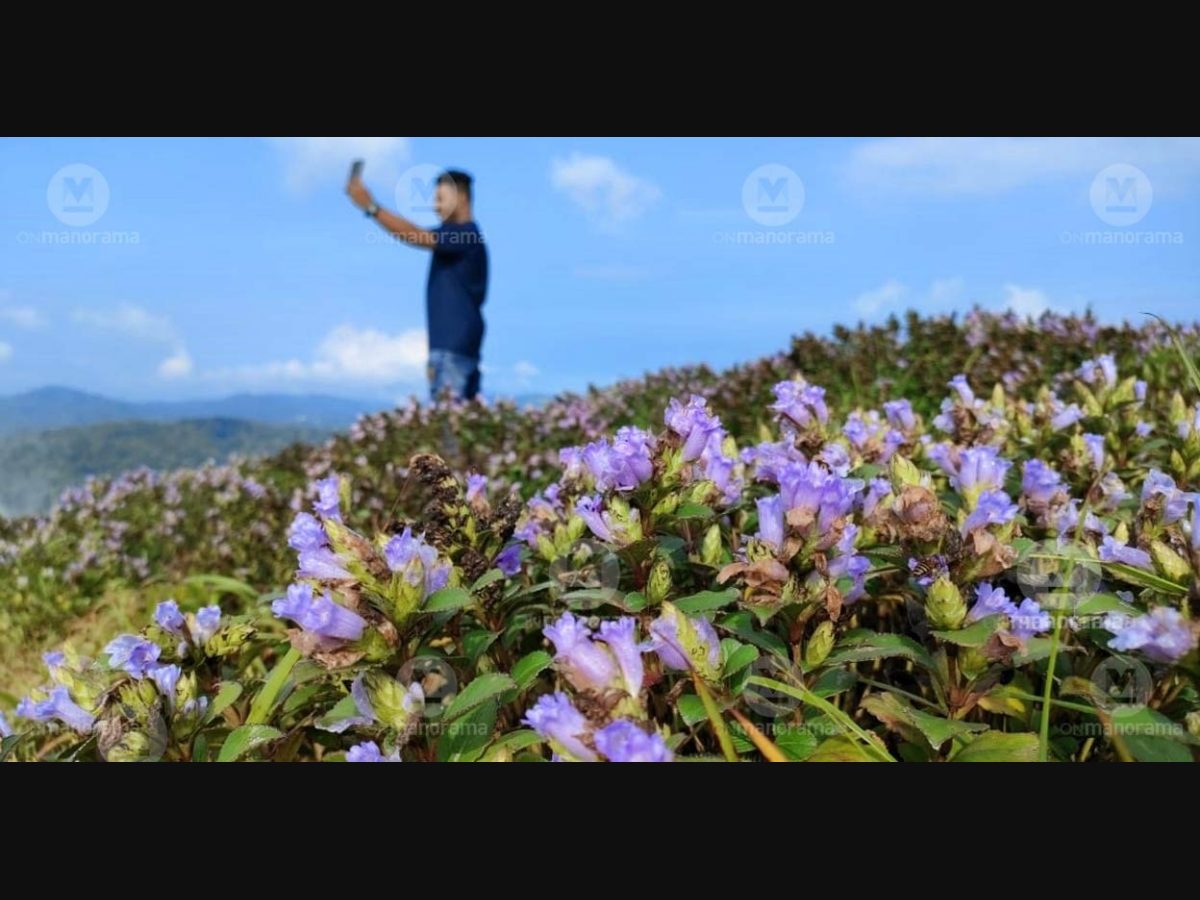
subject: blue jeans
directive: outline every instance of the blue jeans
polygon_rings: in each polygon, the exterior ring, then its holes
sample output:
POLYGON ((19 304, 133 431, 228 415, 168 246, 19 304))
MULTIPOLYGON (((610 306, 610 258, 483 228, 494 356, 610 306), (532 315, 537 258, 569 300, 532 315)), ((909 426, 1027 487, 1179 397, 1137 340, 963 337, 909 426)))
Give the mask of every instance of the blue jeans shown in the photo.
POLYGON ((429 352, 427 371, 430 384, 430 394, 432 399, 436 401, 442 392, 448 388, 455 399, 471 400, 476 396, 480 387, 480 374, 477 360, 451 351, 431 348, 429 352))

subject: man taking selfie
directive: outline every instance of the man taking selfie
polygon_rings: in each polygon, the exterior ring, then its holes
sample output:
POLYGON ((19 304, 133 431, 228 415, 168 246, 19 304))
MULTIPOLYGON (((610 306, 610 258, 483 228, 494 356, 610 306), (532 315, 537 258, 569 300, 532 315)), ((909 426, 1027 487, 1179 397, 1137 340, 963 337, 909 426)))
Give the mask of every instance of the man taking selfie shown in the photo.
POLYGON ((479 359, 484 330, 481 308, 485 299, 488 276, 488 258, 482 234, 472 216, 472 178, 464 172, 449 169, 438 176, 434 197, 434 209, 442 225, 429 230, 379 206, 360 179, 361 165, 355 164, 347 188, 351 201, 388 232, 411 246, 432 252, 426 291, 429 354, 427 371, 432 399, 437 400, 445 391, 457 399, 469 400, 476 396, 480 388, 479 359))

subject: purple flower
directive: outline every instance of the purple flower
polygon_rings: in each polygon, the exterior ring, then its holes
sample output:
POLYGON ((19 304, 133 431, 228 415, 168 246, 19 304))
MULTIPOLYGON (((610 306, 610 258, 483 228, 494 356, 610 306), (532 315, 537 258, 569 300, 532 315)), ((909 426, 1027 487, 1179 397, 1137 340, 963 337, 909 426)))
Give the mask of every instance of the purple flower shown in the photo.
POLYGON ((1135 432, 1140 437, 1148 437, 1153 431, 1153 426, 1146 422, 1139 420, 1135 426, 1135 432))
POLYGON ((893 490, 890 481, 886 478, 879 477, 871 480, 862 500, 862 514, 864 518, 869 518, 877 507, 879 502, 893 490))
POLYGON ((1056 411, 1052 416, 1050 423, 1053 430, 1061 430, 1069 427, 1079 421, 1084 417, 1084 413, 1076 403, 1063 407, 1060 402, 1056 405, 1061 408, 1056 411))
POLYGON ((425 542, 422 536, 414 537, 410 528, 406 528, 402 534, 391 538, 384 548, 384 555, 391 571, 404 573, 405 580, 411 585, 420 584, 424 578, 424 591, 426 596, 447 586, 451 572, 451 565, 446 562, 440 562, 437 549, 425 542))
POLYGON ((321 549, 328 545, 328 538, 323 526, 315 517, 308 513, 302 512, 296 515, 288 531, 288 543, 290 547, 301 552, 321 549))
POLYGON ((865 556, 856 554, 854 545, 858 534, 858 527, 851 523, 847 523, 836 545, 837 554, 830 559, 827 572, 835 579, 846 577, 851 579, 852 584, 843 594, 843 603, 852 604, 865 594, 865 577, 870 568, 870 560, 865 556))
POLYGON ((721 422, 709 413, 704 398, 697 395, 692 395, 686 405, 682 404, 675 397, 670 400, 664 415, 664 423, 682 439, 682 461, 689 462, 699 459, 713 434, 721 430, 721 422))
POLYGON ((0 711, 0 738, 6 738, 12 736, 13 731, 4 714, 0 711))
POLYGON ((1186 515, 1188 504, 1188 495, 1177 488, 1173 479, 1168 475, 1154 468, 1149 472, 1143 484, 1141 498, 1143 505, 1156 496, 1161 496, 1163 500, 1163 523, 1172 524, 1186 515))
POLYGON ((801 428, 805 428, 814 421, 824 424, 828 419, 828 410, 824 399, 825 393, 824 388, 794 380, 790 380, 776 384, 773 389, 777 401, 768 407, 801 428))
POLYGON ((581 447, 566 447, 559 450, 559 461, 564 470, 562 477, 567 480, 582 475, 585 470, 581 447))
POLYGON ((761 541, 777 551, 781 549, 784 538, 784 516, 783 499, 781 495, 777 494, 761 498, 756 501, 758 513, 759 528, 756 537, 761 541))
POLYGON ((894 428, 905 433, 913 431, 917 425, 910 401, 906 399, 888 401, 883 404, 884 413, 889 423, 894 428))
POLYGON ((1101 435, 1086 433, 1083 436, 1083 440, 1091 457, 1094 469, 1100 470, 1103 466, 1105 454, 1104 451, 1104 437, 1101 435))
POLYGON ((160 693, 167 701, 169 706, 173 708, 175 699, 176 687, 182 673, 180 666, 175 664, 159 665, 147 671, 149 675, 156 685, 160 693))
POLYGON ((401 762, 399 750, 394 750, 391 754, 384 756, 378 745, 373 741, 367 741, 351 747, 346 754, 346 761, 355 763, 366 762, 376 763, 391 762, 401 762))
POLYGON ((1011 466, 1010 462, 1000 457, 997 449, 989 446, 968 447, 961 452, 959 464, 955 473, 949 480, 959 493, 997 491, 1003 487, 1006 474, 1011 466))
POLYGON ((164 630, 179 637, 183 637, 186 623, 183 615, 180 611, 177 602, 173 599, 168 599, 157 604, 154 615, 154 620, 157 625, 164 630))
POLYGON ((323 581, 344 581, 354 580, 354 576, 345 568, 346 559, 329 548, 323 548, 315 550, 302 551, 299 555, 297 573, 299 577, 323 581))
MULTIPOLYGON (((678 626, 675 617, 665 611, 649 625, 652 648, 664 665, 671 669, 687 671, 692 668, 678 635, 678 626)), ((701 617, 688 617, 688 621, 694 630, 699 641, 706 653, 708 663, 715 669, 719 667, 721 654, 719 637, 710 622, 701 617)))
POLYGON ((634 489, 652 475, 653 465, 651 454, 654 439, 648 433, 634 427, 622 427, 611 445, 607 439, 602 438, 585 446, 582 451, 583 464, 594 480, 597 490, 604 491, 615 489, 625 491, 634 489))
POLYGON ((355 612, 335 602, 327 591, 317 598, 309 584, 293 584, 288 587, 286 596, 275 600, 272 604, 272 611, 275 616, 292 620, 305 631, 330 640, 356 641, 360 639, 366 624, 365 620, 355 612))
POLYGON ((1130 498, 1131 494, 1126 489, 1124 484, 1115 472, 1109 471, 1101 479, 1098 485, 1102 495, 1102 499, 1098 505, 1103 509, 1116 509, 1124 501, 1130 498))
POLYGON ((1076 375, 1089 384, 1093 384, 1113 386, 1117 383, 1117 370, 1114 358, 1111 354, 1106 354, 1095 359, 1084 361, 1076 371, 1076 375))
POLYGON ((49 693, 45 700, 35 701, 25 697, 18 705, 16 714, 34 721, 43 722, 58 719, 74 730, 85 734, 91 731, 95 721, 94 717, 83 709, 72 700, 66 687, 56 686, 49 693))
POLYGON ((317 497, 313 504, 314 511, 323 518, 338 522, 342 521, 339 506, 340 478, 336 475, 331 475, 325 479, 315 482, 313 486, 317 493, 317 497))
POLYGON ((134 634, 122 634, 108 643, 104 649, 109 656, 109 667, 116 669, 120 668, 136 679, 144 678, 150 668, 154 667, 162 650, 157 645, 134 634))
POLYGON ((772 443, 766 442, 744 449, 740 455, 742 462, 755 467, 755 476, 757 480, 778 483, 781 472, 791 463, 807 463, 805 456, 795 448, 791 440, 772 443))
POLYGON ((958 374, 952 378, 948 384, 958 395, 961 402, 968 407, 974 406, 976 398, 964 374, 958 374))
POLYGON ((1025 598, 1017 608, 1010 615, 1010 632, 1023 642, 1027 641, 1036 634, 1048 631, 1053 627, 1053 620, 1050 614, 1044 611, 1037 602, 1029 598, 1025 598))
POLYGON ((644 670, 642 654, 651 648, 648 644, 638 642, 635 636, 636 622, 632 617, 622 617, 616 620, 607 620, 600 623, 599 638, 608 648, 617 663, 625 691, 632 697, 637 697, 641 691, 644 679, 644 670))
POLYGON ((596 761, 598 756, 582 742, 589 732, 588 721, 573 705, 567 695, 561 692, 541 696, 533 707, 528 710, 522 721, 544 738, 556 744, 577 760, 596 761))
POLYGON ((214 604, 200 609, 195 615, 190 631, 193 643, 198 646, 202 646, 216 633, 220 626, 221 612, 220 607, 214 604))
POLYGON ((1065 500, 1065 491, 1060 474, 1044 462, 1035 458, 1024 462, 1022 478, 1022 493, 1030 503, 1042 507, 1049 505, 1056 495, 1062 492, 1065 500))
POLYGON ((794 463, 787 465, 780 474, 779 480, 784 506, 787 512, 800 511, 806 517, 815 518, 819 533, 824 534, 829 532, 836 520, 848 514, 853 509, 855 494, 865 486, 861 481, 841 478, 825 470, 819 463, 814 462, 807 465, 794 463))
POLYGON ((673 762, 673 754, 659 733, 650 734, 629 720, 618 720, 595 732, 595 745, 602 755, 612 762, 673 762))
POLYGON ((969 611, 966 618, 966 622, 975 622, 988 616, 1000 614, 1011 617, 1017 614, 1018 608, 1009 598, 1003 588, 994 586, 989 582, 981 582, 976 587, 976 600, 969 611))
POLYGON ((555 658, 569 681, 579 690, 590 690, 599 693, 609 689, 617 678, 618 670, 617 662, 607 649, 592 640, 592 633, 582 618, 578 618, 569 612, 565 612, 556 622, 543 628, 543 635, 554 643, 556 649, 555 658))
POLYGON ((63 666, 66 660, 65 654, 60 651, 48 651, 42 654, 42 660, 53 677, 55 670, 63 666))
POLYGON ((521 572, 521 549, 519 544, 510 544, 501 551, 495 558, 493 563, 506 576, 511 577, 521 572))
POLYGON ((961 532, 964 536, 978 529, 995 524, 1004 524, 1012 520, 1020 509, 1011 499, 1008 494, 1001 490, 992 490, 981 494, 975 508, 969 515, 962 525, 961 532))
POLYGON ((1152 561, 1149 553, 1140 549, 1122 544, 1118 544, 1111 535, 1105 535, 1099 548, 1099 557, 1102 561, 1119 563, 1138 568, 1153 571, 1152 561))
POLYGON ((1192 498, 1192 516, 1190 526, 1191 533, 1190 538, 1190 543, 1191 549, 1195 552, 1200 552, 1200 493, 1193 493, 1192 498))
POLYGON ((1145 615, 1135 618, 1123 627, 1109 642, 1109 646, 1120 651, 1139 650, 1151 660, 1164 663, 1173 663, 1187 654, 1197 642, 1188 622, 1177 609, 1160 605, 1145 615))
POLYGON ((481 474, 477 474, 473 473, 468 475, 467 482, 467 487, 465 499, 469 504, 478 499, 486 499, 486 492, 488 481, 487 477, 481 474))

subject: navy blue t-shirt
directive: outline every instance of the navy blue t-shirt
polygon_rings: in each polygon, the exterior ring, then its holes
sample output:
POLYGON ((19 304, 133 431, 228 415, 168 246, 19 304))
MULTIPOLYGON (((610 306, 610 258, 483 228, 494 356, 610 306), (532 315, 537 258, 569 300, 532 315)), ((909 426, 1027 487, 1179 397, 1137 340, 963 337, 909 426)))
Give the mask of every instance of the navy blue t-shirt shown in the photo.
POLYGON ((432 254, 427 287, 427 312, 429 348, 447 350, 479 360, 484 324, 480 309, 485 299, 488 275, 488 258, 482 234, 474 221, 459 224, 447 223, 432 230, 437 239, 432 254))

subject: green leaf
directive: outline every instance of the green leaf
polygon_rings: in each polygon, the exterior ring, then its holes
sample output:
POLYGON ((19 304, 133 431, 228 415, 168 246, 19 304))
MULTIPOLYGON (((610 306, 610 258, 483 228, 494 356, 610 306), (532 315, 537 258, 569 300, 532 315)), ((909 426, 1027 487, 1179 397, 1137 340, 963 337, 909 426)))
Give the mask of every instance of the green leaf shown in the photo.
POLYGON ((706 720, 707 716, 702 700, 696 694, 682 694, 676 702, 676 707, 685 724, 692 727, 706 720))
POLYGON ((978 736, 951 756, 951 762, 1034 762, 1038 759, 1039 744, 1038 735, 1031 733, 1006 733, 995 731, 988 731, 978 736))
POLYGON ((646 597, 641 592, 631 592, 625 595, 622 605, 625 610, 631 612, 638 612, 644 609, 648 602, 646 597))
POLYGON ((710 518, 714 515, 714 511, 708 506, 702 504, 686 502, 679 505, 673 514, 676 519, 710 518))
POLYGON ((499 633, 475 629, 464 633, 462 637, 464 652, 473 666, 480 657, 500 635, 499 633))
POLYGON ((725 660, 723 670, 723 677, 730 677, 748 666, 758 658, 760 652, 754 646, 741 643, 728 638, 721 641, 722 654, 725 660))
POLYGON ((21 741, 25 735, 21 733, 16 733, 0 739, 0 763, 3 763, 21 741))
POLYGON ((318 729, 334 731, 338 724, 348 719, 362 716, 353 697, 348 695, 343 697, 331 708, 324 714, 316 719, 315 724, 318 729))
POLYGON ((183 580, 184 584, 222 593, 234 594, 249 600, 256 600, 260 595, 257 589, 242 581, 231 577, 217 574, 200 574, 187 577, 183 580))
POLYGON ((472 585, 470 589, 470 593, 475 593, 492 584, 505 578, 505 574, 498 568, 491 568, 477 579, 472 585))
POLYGON ((234 762, 258 747, 282 737, 284 733, 270 726, 258 724, 240 726, 232 731, 226 739, 219 752, 217 762, 234 762))
POLYGON ((1002 626, 1004 619, 1001 615, 989 615, 965 628, 953 631, 932 631, 933 635, 939 639, 959 646, 970 647, 980 647, 1002 626))
POLYGON ((223 682, 215 697, 211 701, 203 720, 205 724, 211 723, 239 698, 243 692, 243 686, 235 681, 223 682))
POLYGON ((544 742, 543 738, 537 732, 527 729, 521 729, 516 731, 508 733, 497 738, 488 746, 483 758, 487 760, 492 759, 501 750, 506 749, 514 754, 524 749, 544 742))
POLYGON ((475 601, 470 593, 461 587, 448 587, 431 594, 422 608, 423 612, 440 612, 460 609, 471 605, 475 601))
POLYGON ((1012 665, 1019 667, 1048 658, 1052 650, 1053 640, 1049 637, 1032 637, 1027 640, 1023 649, 1017 651, 1012 658, 1012 665))
POLYGON ((739 611, 733 613, 717 622, 718 627, 731 632, 740 638, 790 662, 788 647, 777 635, 757 629, 754 624, 755 620, 753 614, 747 611, 739 611))
POLYGON ((1136 608, 1126 602, 1116 595, 1111 593, 1099 593, 1088 597, 1077 605, 1074 611, 1075 615, 1094 615, 1111 612, 1120 612, 1126 614, 1137 614, 1136 608))
POLYGON ((1103 566, 1129 583, 1166 594, 1177 596, 1185 596, 1188 591, 1187 585, 1180 585, 1153 573, 1134 567, 1119 563, 1103 562, 1103 566))
POLYGON ((1111 723, 1112 733, 1120 739, 1136 760, 1143 762, 1193 762, 1193 756, 1186 744, 1200 744, 1200 739, 1192 735, 1179 724, 1154 710, 1138 705, 1117 706, 1112 712, 1111 723))
POLYGON ((703 591, 674 601, 675 606, 681 611, 688 615, 693 615, 718 609, 733 603, 737 599, 738 591, 733 588, 722 591, 703 591))
POLYGON ((862 744, 845 735, 841 735, 829 738, 819 744, 811 754, 806 757, 805 762, 875 762, 879 761, 868 754, 862 744))
POLYGON ((487 673, 477 677, 458 694, 445 712, 443 718, 443 722, 451 722, 465 715, 483 703, 518 687, 513 678, 504 673, 487 673))
POLYGON ((514 664, 511 671, 511 677, 520 690, 528 688, 534 681, 538 675, 552 664, 553 660, 550 654, 543 650, 536 650, 523 657, 514 664))
POLYGON ((906 725, 919 731, 935 750, 939 750, 946 742, 955 737, 975 732, 986 731, 988 726, 981 723, 969 723, 947 719, 918 710, 898 695, 889 692, 868 696, 862 700, 861 706, 886 725, 904 735, 904 729, 895 726, 906 725))
POLYGON ((858 681, 857 675, 851 670, 840 668, 825 670, 818 676, 811 689, 816 696, 824 698, 846 691, 855 685, 858 681))
POLYGON ((934 663, 927 651, 911 638, 902 635, 887 633, 879 633, 863 630, 856 630, 846 634, 825 661, 825 665, 837 665, 843 663, 894 657, 900 657, 913 660, 927 669, 933 670, 934 663))
POLYGON ((437 759, 443 762, 467 762, 477 760, 483 753, 492 739, 497 715, 497 702, 492 698, 482 702, 468 713, 459 717, 448 725, 439 737, 437 747, 437 759))
POLYGON ((285 683, 293 668, 302 656, 296 647, 289 647, 288 652, 275 666, 266 682, 252 702, 246 721, 247 725, 262 724, 266 722, 285 683))

